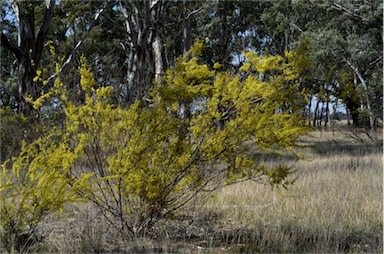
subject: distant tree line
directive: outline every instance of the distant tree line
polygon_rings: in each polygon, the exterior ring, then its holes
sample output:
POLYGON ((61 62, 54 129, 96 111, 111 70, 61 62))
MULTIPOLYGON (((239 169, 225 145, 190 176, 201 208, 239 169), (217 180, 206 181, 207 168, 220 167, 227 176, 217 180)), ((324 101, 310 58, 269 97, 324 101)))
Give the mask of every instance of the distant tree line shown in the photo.
MULTIPOLYGON (((27 115, 34 111, 25 100, 29 97, 35 99, 52 85, 58 75, 72 91, 79 91, 79 76, 75 69, 81 55, 85 54, 100 84, 113 86, 115 101, 122 105, 128 105, 146 96, 156 78, 159 83, 164 70, 175 65, 176 59, 190 48, 195 39, 208 38, 205 60, 211 65, 219 61, 227 71, 234 72, 244 59, 242 55, 245 50, 251 50, 263 55, 282 55, 287 50, 295 49, 304 42, 311 54, 312 64, 308 67, 297 92, 305 91, 309 101, 304 114, 315 121, 323 107, 326 114, 330 114, 332 104, 344 105, 355 126, 366 126, 373 129, 382 118, 382 1, 319 1, 315 3, 309 0, 289 1, 165 1, 158 0, 143 1, 21 1, 2 1, 1 16, 2 20, 1 45, 1 74, 0 101, 2 107, 8 106, 27 115), (54 61, 59 61, 63 64, 59 76, 55 71, 54 61), (44 79, 49 84, 43 85, 44 79)), ((76 92, 70 92, 72 100, 79 99, 76 92)))

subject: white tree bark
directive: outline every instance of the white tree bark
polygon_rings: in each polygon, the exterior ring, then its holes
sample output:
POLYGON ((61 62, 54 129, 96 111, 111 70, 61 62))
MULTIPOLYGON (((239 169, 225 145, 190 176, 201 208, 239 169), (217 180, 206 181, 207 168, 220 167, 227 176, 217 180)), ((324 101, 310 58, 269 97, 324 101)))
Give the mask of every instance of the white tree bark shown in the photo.
POLYGON ((374 128, 374 120, 372 116, 371 107, 368 91, 368 87, 365 80, 361 74, 357 66, 356 66, 350 61, 344 58, 344 60, 350 67, 356 75, 360 81, 363 88, 363 95, 365 102, 365 106, 368 112, 369 122, 369 128, 372 129, 374 128))
POLYGON ((125 23, 127 39, 127 46, 128 64, 126 82, 126 92, 127 102, 130 103, 145 96, 151 87, 153 78, 157 80, 157 82, 161 82, 161 74, 164 69, 164 64, 163 57, 164 53, 161 30, 161 24, 160 20, 165 2, 158 0, 145 1, 143 2, 138 1, 128 2, 121 0, 119 2, 121 11, 125 19, 125 23))

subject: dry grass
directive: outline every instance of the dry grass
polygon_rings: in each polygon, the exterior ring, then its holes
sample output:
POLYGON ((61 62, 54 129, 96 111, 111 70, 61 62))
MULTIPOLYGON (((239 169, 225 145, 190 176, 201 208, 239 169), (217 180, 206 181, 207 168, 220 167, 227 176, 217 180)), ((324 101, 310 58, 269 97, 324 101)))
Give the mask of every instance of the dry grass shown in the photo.
MULTIPOLYGON (((46 237, 44 242, 34 250, 41 252, 80 253, 121 252, 128 253, 169 252, 188 253, 238 253, 289 252, 304 253, 315 252, 319 253, 352 252, 383 253, 383 151, 381 142, 373 142, 364 134, 320 132, 315 132, 301 140, 301 147, 296 150, 301 159, 255 155, 272 164, 282 162, 287 163, 297 170, 295 174, 296 182, 287 190, 271 190, 270 186, 247 182, 226 187, 216 192, 209 198, 201 199, 185 208, 173 220, 159 224, 149 238, 130 241, 119 235, 116 230, 110 228, 94 207, 89 204, 81 204, 71 208, 62 221, 53 223, 48 222, 42 229, 46 237)), ((383 140, 380 132, 379 138, 383 140)))
MULTIPOLYGON (((329 252, 352 251, 382 252, 382 192, 382 172, 381 155, 362 156, 356 159, 345 155, 331 157, 324 159, 315 159, 310 162, 299 162, 297 166, 299 171, 296 183, 287 191, 278 192, 278 191, 271 192, 269 187, 250 183, 244 183, 240 185, 228 187, 219 192, 216 199, 209 202, 208 206, 222 216, 221 229, 231 228, 246 229, 251 238, 250 242, 257 241, 251 248, 259 252, 311 252, 329 252), (355 168, 348 169, 349 165, 359 165, 355 168)), ((241 232, 238 232, 238 239, 233 243, 241 243, 241 232)))
MULTIPOLYGON (((205 206, 206 212, 214 212, 220 215, 220 221, 215 224, 216 230, 227 236, 223 239, 227 246, 243 252, 356 252, 382 253, 383 211, 383 166, 382 147, 381 143, 368 142, 363 143, 341 133, 336 136, 329 133, 322 133, 322 138, 319 137, 320 133, 313 133, 311 137, 307 137, 300 143, 305 146, 296 151, 303 159, 298 161, 288 160, 296 171, 297 182, 287 190, 273 190, 268 186, 248 182, 224 188, 216 194, 216 198, 209 200, 205 206)), ((282 160, 269 158, 271 163, 282 160)))

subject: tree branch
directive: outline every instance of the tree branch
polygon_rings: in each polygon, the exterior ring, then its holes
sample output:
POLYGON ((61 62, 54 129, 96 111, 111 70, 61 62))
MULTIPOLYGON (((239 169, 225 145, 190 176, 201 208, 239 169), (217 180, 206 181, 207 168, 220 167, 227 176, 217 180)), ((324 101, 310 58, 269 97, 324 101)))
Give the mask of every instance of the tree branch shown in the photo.
POLYGON ((365 18, 350 10, 345 7, 340 5, 341 4, 335 3, 334 4, 332 7, 333 9, 344 12, 344 13, 353 18, 364 21, 368 21, 367 18, 365 18))
POLYGON ((186 18, 184 19, 188 19, 195 14, 201 11, 203 8, 199 8, 197 9, 196 9, 187 14, 186 18))
POLYGON ((370 63, 369 62, 369 66, 371 66, 378 62, 378 61, 382 60, 382 58, 384 57, 380 56, 379 57, 370 63))
POLYGON ((303 31, 299 26, 292 22, 290 24, 293 28, 298 30, 302 35, 303 31))
POLYGON ((22 53, 21 49, 17 46, 18 45, 14 43, 10 41, 9 41, 5 34, 2 31, 1 33, 1 45, 3 45, 3 46, 14 54, 18 60, 21 58, 22 53))
POLYGON ((126 25, 126 30, 128 37, 129 41, 135 45, 137 45, 138 44, 137 39, 137 32, 135 28, 135 26, 133 22, 133 18, 132 14, 128 11, 127 7, 122 3, 124 2, 120 0, 119 2, 121 10, 122 13, 125 19, 126 25))
POLYGON ((43 23, 41 26, 36 39, 35 46, 35 60, 34 58, 35 63, 39 63, 43 51, 44 43, 45 40, 47 36, 51 26, 51 21, 52 21, 55 2, 54 0, 46 0, 46 8, 44 16, 43 23))
POLYGON ((77 50, 83 43, 93 28, 95 27, 98 20, 101 15, 108 6, 110 3, 105 2, 103 6, 99 9, 97 10, 94 18, 92 22, 87 30, 87 33, 84 38, 80 40, 72 50, 71 52, 64 63, 61 67, 59 71, 59 73, 55 73, 50 76, 46 81, 46 85, 48 85, 48 87, 53 84, 54 80, 56 79, 58 75, 63 73, 67 69, 71 62, 77 50))

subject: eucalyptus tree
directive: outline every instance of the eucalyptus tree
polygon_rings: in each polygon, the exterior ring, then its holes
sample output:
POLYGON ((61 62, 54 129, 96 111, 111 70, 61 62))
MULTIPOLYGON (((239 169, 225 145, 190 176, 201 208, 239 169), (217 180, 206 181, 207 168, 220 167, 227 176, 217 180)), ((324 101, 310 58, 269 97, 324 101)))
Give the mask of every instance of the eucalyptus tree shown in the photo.
POLYGON ((154 78, 159 79, 163 70, 164 70, 162 28, 162 13, 167 6, 167 2, 158 0, 144 1, 127 1, 119 0, 119 6, 117 7, 123 15, 124 19, 124 26, 125 30, 123 47, 126 51, 127 57, 127 71, 125 89, 127 103, 131 103, 137 99, 142 98, 147 92, 151 86, 151 82, 154 78))
POLYGON ((382 117, 382 110, 377 110, 382 108, 382 75, 380 76, 383 64, 383 39, 382 28, 383 18, 382 13, 383 5, 382 1, 363 1, 355 3, 343 3, 345 5, 335 4, 334 9, 343 14, 338 16, 345 20, 349 20, 350 25, 348 30, 346 26, 347 22, 343 22, 340 30, 345 32, 345 37, 348 43, 346 50, 346 56, 341 60, 347 64, 355 77, 354 82, 362 91, 362 103, 363 107, 366 111, 366 115, 369 120, 369 127, 374 128, 375 121, 378 117, 382 117), (379 98, 374 95, 378 92, 379 98), (374 110, 372 106, 379 107, 374 110))
POLYGON ((332 62, 340 76, 339 82, 335 82, 336 94, 346 105, 352 115, 354 124, 358 125, 362 124, 370 128, 374 128, 376 120, 382 116, 382 107, 377 105, 382 105, 382 75, 378 74, 382 68, 383 41, 382 32, 382 1, 356 1, 352 2, 340 1, 329 5, 327 9, 330 19, 320 28, 312 33, 315 42, 320 42, 319 47, 316 51, 322 54, 327 51, 328 57, 322 61, 332 62), (367 118, 366 123, 360 121, 367 118))
POLYGON ((38 89, 35 82, 33 80, 36 75, 42 55, 46 38, 50 29, 54 9, 55 1, 51 0, 41 1, 22 1, 12 0, 11 5, 15 15, 18 25, 17 42, 14 38, 10 38, 5 30, 1 32, 1 45, 14 54, 18 64, 18 110, 29 114, 30 108, 25 100, 29 96, 36 97, 38 94, 38 89), (44 10, 44 18, 39 23, 36 23, 35 12, 39 8, 44 10), (36 27, 40 26, 37 32, 36 27))
MULTIPOLYGON (((18 88, 17 85, 17 62, 14 57, 13 53, 4 47, 0 47, 0 58, 1 64, 0 77, 1 81, 0 86, 0 105, 10 107, 14 110, 17 109, 18 88)), ((15 24, 14 20, 10 19, 12 12, 12 8, 9 2, 2 1, 1 4, 1 22, 3 31, 6 31, 7 36, 11 38, 17 38, 17 28, 15 24)))
POLYGON ((116 13, 113 9, 116 3, 101 1, 80 1, 62 0, 57 7, 56 15, 53 20, 53 30, 49 37, 51 48, 54 52, 45 58, 46 64, 44 73, 48 74, 43 78, 51 85, 57 77, 66 83, 68 89, 73 100, 80 99, 76 91, 80 90, 79 77, 77 66, 81 55, 86 55, 90 64, 95 71, 96 77, 100 83, 117 87, 116 83, 121 83, 120 77, 123 75, 120 69, 124 66, 125 57, 120 38, 123 30, 122 26, 117 26, 119 23, 115 17, 116 13), (56 72, 52 61, 60 63, 60 68, 59 73, 56 72))
POLYGON ((274 1, 269 8, 264 8, 261 19, 266 27, 269 51, 279 53, 285 50, 294 48, 303 37, 310 39, 311 49, 315 63, 312 71, 313 75, 312 81, 307 83, 306 89, 310 90, 318 99, 326 104, 326 111, 329 111, 329 104, 333 98, 334 102, 341 100, 351 115, 355 126, 362 124, 372 128, 382 116, 382 45, 383 40, 382 33, 382 2, 377 0, 369 1, 337 1, 333 2, 323 1, 299 0, 295 1, 274 1), (364 118, 368 119, 367 123, 361 122, 364 118))

